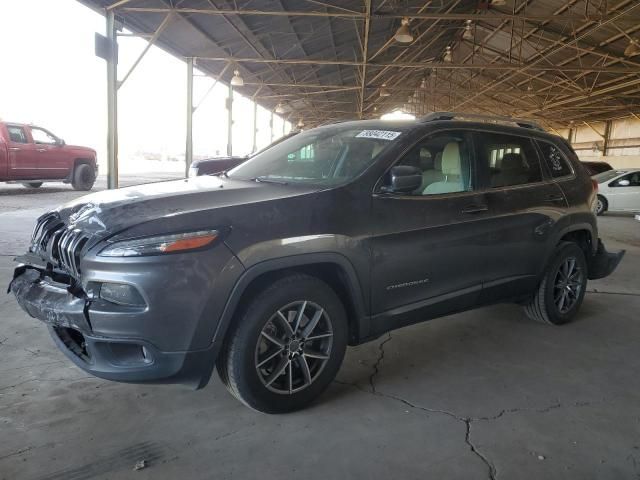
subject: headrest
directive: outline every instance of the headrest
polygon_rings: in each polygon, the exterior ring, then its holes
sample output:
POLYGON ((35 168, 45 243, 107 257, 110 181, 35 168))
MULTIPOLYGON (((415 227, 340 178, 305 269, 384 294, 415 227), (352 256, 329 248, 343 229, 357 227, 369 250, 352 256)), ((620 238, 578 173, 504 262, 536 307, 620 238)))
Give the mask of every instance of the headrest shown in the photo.
POLYGON ((517 153, 505 153, 501 161, 500 169, 501 171, 510 170, 522 170, 524 167, 523 158, 521 154, 517 153))
POLYGON ((442 170, 442 152, 438 152, 435 156, 434 161, 434 169, 437 170, 442 170))
POLYGON ((443 175, 461 175, 461 162, 460 155, 459 146, 457 142, 449 142, 445 147, 442 154, 442 162, 441 166, 443 175))

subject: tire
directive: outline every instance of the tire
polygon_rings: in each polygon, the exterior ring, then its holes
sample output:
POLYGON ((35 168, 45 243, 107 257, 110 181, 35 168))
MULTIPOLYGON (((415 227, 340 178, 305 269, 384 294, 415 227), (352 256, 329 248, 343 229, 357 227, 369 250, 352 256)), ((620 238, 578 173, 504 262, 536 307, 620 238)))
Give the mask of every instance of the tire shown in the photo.
POLYGON ((330 384, 339 370, 345 353, 348 337, 348 330, 345 309, 335 292, 324 282, 314 277, 302 274, 292 274, 277 280, 252 296, 248 304, 234 319, 235 323, 228 333, 217 363, 219 376, 231 394, 252 409, 265 413, 286 413, 301 409, 318 397, 330 384), (315 326, 311 325, 318 315, 315 326))
POLYGON ((596 210, 595 214, 599 216, 604 214, 608 209, 608 203, 605 197, 601 195, 597 195, 596 210))
POLYGON ((95 182, 95 172, 92 166, 85 164, 80 164, 75 167, 73 174, 72 181, 72 185, 75 190, 82 191, 89 191, 93 186, 95 182))
POLYGON ((22 183, 23 186, 30 189, 35 189, 40 188, 43 184, 43 182, 26 182, 22 183))
POLYGON ((559 244, 549 263, 542 279, 531 301, 524 308, 526 315, 533 320, 543 323, 554 325, 561 325, 569 322, 576 316, 584 297, 587 285, 587 265, 583 250, 574 242, 564 242, 559 244), (567 271, 569 274, 569 281, 565 280, 567 271), (575 270, 568 270, 573 263, 575 270), (564 295, 565 301, 561 300, 564 295))

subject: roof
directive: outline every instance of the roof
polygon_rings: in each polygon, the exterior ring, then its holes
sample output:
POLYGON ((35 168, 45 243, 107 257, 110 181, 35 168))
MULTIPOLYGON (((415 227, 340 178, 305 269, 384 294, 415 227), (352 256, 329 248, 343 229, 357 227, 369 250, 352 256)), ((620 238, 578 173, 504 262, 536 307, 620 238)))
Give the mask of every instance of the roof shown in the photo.
POLYGON ((292 122, 301 117, 310 126, 337 120, 372 117, 397 108, 420 115, 436 110, 458 110, 487 114, 512 115, 539 119, 546 128, 566 126, 570 121, 606 120, 640 113, 640 56, 624 56, 632 40, 640 39, 640 4, 637 0, 597 1, 567 0, 507 0, 504 6, 492 6, 489 0, 239 0, 79 0, 100 12, 112 6, 122 26, 149 37, 162 25, 157 43, 178 57, 194 57, 199 69, 228 83, 237 68, 246 82, 239 90, 270 110, 281 103, 292 122), (404 16, 409 19, 414 41, 404 45, 392 39, 404 16))

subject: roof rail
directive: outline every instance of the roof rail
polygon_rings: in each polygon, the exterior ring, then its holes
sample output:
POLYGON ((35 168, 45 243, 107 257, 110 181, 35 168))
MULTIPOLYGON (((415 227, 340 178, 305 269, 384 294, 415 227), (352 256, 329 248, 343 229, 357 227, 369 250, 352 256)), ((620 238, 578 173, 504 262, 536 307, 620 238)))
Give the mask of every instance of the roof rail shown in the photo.
POLYGON ((472 113, 452 112, 433 112, 420 118, 420 122, 425 122, 460 119, 458 120, 483 121, 489 123, 507 123, 514 124, 520 127, 532 129, 541 131, 545 131, 536 121, 502 116, 485 115, 472 113))

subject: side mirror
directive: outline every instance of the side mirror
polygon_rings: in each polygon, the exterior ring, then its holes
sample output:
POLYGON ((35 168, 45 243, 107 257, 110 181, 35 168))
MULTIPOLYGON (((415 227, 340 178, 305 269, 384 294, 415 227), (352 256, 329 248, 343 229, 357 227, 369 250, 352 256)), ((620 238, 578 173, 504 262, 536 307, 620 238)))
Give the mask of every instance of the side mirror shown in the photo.
POLYGON ((64 146, 65 145, 65 141, 63 139, 59 138, 56 141, 56 145, 60 146, 64 146))
POLYGON ((398 193, 409 193, 418 189, 422 184, 422 172, 419 168, 411 166, 396 166, 391 169, 390 173, 391 179, 390 186, 386 188, 386 191, 398 193))
POLYGON ((619 186, 624 186, 622 187, 630 186, 630 181, 627 179, 621 179, 623 180, 619 180, 617 184, 619 186))

